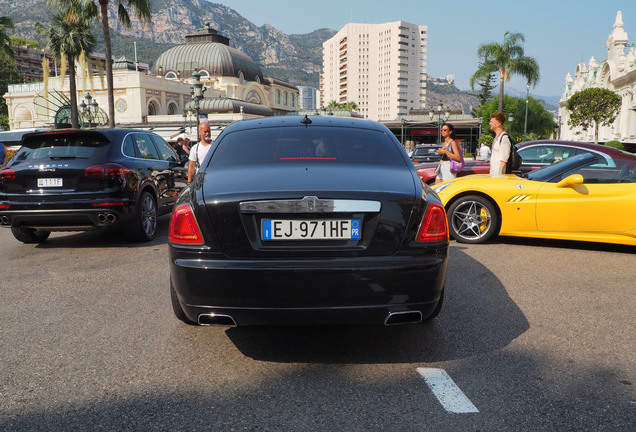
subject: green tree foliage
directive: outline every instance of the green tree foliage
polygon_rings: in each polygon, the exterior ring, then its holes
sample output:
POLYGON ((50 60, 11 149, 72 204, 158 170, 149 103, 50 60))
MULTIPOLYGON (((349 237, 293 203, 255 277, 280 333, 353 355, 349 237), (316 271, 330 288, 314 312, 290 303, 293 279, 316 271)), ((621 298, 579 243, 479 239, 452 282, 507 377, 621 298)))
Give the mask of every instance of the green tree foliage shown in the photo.
POLYGON ((78 116, 75 61, 84 52, 87 56, 94 50, 96 39, 92 32, 92 24, 94 20, 94 16, 89 9, 84 8, 78 1, 65 10, 58 10, 53 13, 51 20, 44 32, 44 36, 47 41, 47 49, 58 59, 66 58, 68 62, 69 79, 70 83, 71 123, 73 128, 79 128, 78 116))
POLYGON ((520 33, 514 33, 506 31, 504 35, 504 39, 502 44, 494 42, 480 45, 478 49, 478 56, 481 62, 479 67, 475 73, 471 76, 469 83, 472 91, 477 81, 487 79, 488 76, 494 72, 499 72, 499 112, 503 112, 504 106, 504 82, 509 80, 511 75, 519 75, 525 77, 530 85, 535 86, 539 80, 540 75, 538 64, 534 58, 525 56, 524 49, 522 45, 525 41, 524 36, 520 33))
POLYGON ((13 19, 7 16, 0 16, 0 52, 12 59, 14 58, 14 54, 10 46, 10 38, 8 32, 14 30, 14 24, 13 19))
MULTIPOLYGON (((117 4, 118 21, 123 24, 127 29, 131 28, 131 23, 129 11, 133 12, 139 20, 151 23, 151 0, 48 0, 49 3, 57 4, 66 7, 70 6, 77 3, 81 3, 83 8, 91 13, 94 18, 101 17, 102 27, 104 38, 105 55, 108 60, 112 59, 112 51, 111 36, 109 24, 108 6, 111 1, 117 4)), ((109 124, 110 129, 115 127, 115 118, 114 95, 112 61, 106 61, 106 74, 109 124)))
POLYGON ((4 114, 0 114, 0 130, 9 130, 9 120, 8 115, 4 114))
POLYGON ((481 146, 482 143, 486 143, 489 147, 491 147, 494 140, 494 138, 492 135, 484 134, 485 135, 481 135, 478 140, 478 144, 481 146))
POLYGON ((0 52, 0 114, 8 115, 8 109, 6 104, 6 100, 2 97, 8 90, 8 86, 11 84, 23 83, 23 78, 16 66, 14 60, 3 52, 0 52))
POLYGON ((606 142, 605 145, 611 147, 615 148, 619 150, 623 150, 624 152, 625 148, 624 146, 620 141, 614 140, 613 140, 606 142))
POLYGON ((333 100, 331 101, 330 101, 326 108, 334 110, 337 109, 352 111, 357 111, 359 108, 356 102, 352 102, 352 101, 342 104, 333 100))
MULTIPOLYGON (((482 117, 482 128, 483 134, 489 134, 494 135, 489 126, 490 114, 497 112, 503 112, 508 119, 509 112, 513 114, 513 119, 512 126, 507 119, 504 124, 504 128, 509 134, 514 142, 520 142, 523 138, 525 111, 525 98, 517 98, 510 96, 504 96, 503 101, 503 111, 499 111, 498 100, 489 101, 476 111, 477 117, 482 117)), ((547 139, 554 130, 555 122, 552 114, 544 108, 540 101, 530 96, 528 100, 528 111, 527 128, 528 136, 533 136, 539 139, 547 139)))
MULTIPOLYGON (((492 67, 492 72, 483 71, 479 77, 475 79, 475 84, 477 84, 480 88, 479 92, 475 93, 469 93, 473 96, 477 97, 479 101, 479 107, 480 107, 492 99, 492 90, 496 87, 493 82, 494 78, 494 72, 497 72, 496 68, 492 67)), ((478 67, 482 69, 483 63, 478 67)))
POLYGON ((615 93, 608 89, 596 88, 589 88, 578 92, 571 96, 567 104, 567 108, 570 112, 570 119, 567 121, 570 126, 588 129, 593 126, 594 128, 595 143, 598 143, 598 131, 599 125, 610 126, 620 111, 621 103, 621 98, 615 93))

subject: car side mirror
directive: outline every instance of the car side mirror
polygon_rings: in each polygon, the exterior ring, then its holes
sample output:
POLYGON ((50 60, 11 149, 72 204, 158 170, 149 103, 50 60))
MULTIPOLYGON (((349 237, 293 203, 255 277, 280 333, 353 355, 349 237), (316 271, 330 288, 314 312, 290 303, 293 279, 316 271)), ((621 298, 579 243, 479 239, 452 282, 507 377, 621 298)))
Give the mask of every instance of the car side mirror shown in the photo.
POLYGON ((563 179, 556 184, 556 187, 559 188, 573 187, 573 186, 582 184, 584 183, 584 179, 582 175, 578 174, 573 174, 563 179))

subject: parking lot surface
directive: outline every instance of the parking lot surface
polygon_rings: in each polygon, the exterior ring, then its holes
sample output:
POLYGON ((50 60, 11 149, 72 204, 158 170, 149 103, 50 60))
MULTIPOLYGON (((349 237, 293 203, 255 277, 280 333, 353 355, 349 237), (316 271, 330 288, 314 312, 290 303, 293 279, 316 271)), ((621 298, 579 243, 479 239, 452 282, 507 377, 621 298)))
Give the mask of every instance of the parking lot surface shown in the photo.
POLYGON ((367 326, 227 328, 187 326, 175 319, 170 306, 168 285, 167 218, 160 218, 158 237, 151 243, 130 243, 115 233, 55 233, 42 245, 19 244, 5 228, 0 231, 0 431, 132 430, 175 431, 213 430, 270 431, 344 430, 349 431, 469 431, 633 431, 636 424, 636 252, 635 248, 583 243, 498 239, 486 245, 464 245, 452 242, 444 308, 439 318, 429 324, 392 327, 367 326))

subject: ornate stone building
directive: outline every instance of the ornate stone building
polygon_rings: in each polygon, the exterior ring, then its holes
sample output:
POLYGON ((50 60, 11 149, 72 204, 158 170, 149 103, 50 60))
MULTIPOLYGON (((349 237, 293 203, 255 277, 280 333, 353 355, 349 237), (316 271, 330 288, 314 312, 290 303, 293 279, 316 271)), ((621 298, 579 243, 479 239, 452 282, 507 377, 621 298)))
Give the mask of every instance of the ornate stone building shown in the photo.
MULTIPOLYGON (((196 68, 206 89, 203 99, 200 103, 200 114, 212 124, 217 123, 219 127, 245 117, 282 115, 299 110, 299 91, 294 85, 269 77, 264 77, 258 64, 246 54, 229 46, 229 39, 208 27, 186 36, 186 43, 169 49, 159 56, 150 72, 125 59, 117 60, 113 66, 116 125, 122 127, 164 127, 169 130, 197 123, 193 113, 191 93, 192 74, 196 68)), ((9 86, 9 92, 4 95, 9 109, 9 121, 11 129, 53 126, 60 116, 60 110, 69 99, 69 76, 51 76, 44 82, 9 86)), ((89 93, 93 101, 98 103, 101 118, 107 111, 106 83, 103 74, 95 73, 91 64, 86 68, 92 72, 84 73, 82 66, 78 65, 77 79, 78 105, 89 93)))
POLYGON ((559 102, 559 115, 560 139, 568 140, 589 141, 594 141, 594 129, 584 130, 580 128, 573 128, 568 124, 569 114, 567 107, 568 100, 574 93, 589 88, 605 88, 613 91, 621 97, 622 101, 621 111, 612 125, 599 127, 599 142, 606 142, 612 140, 617 140, 626 143, 636 143, 636 54, 634 44, 628 47, 628 36, 623 27, 622 12, 618 11, 612 32, 607 39, 606 47, 608 54, 605 60, 598 62, 592 57, 588 63, 582 63, 577 66, 574 77, 568 72, 565 81, 565 90, 559 102))

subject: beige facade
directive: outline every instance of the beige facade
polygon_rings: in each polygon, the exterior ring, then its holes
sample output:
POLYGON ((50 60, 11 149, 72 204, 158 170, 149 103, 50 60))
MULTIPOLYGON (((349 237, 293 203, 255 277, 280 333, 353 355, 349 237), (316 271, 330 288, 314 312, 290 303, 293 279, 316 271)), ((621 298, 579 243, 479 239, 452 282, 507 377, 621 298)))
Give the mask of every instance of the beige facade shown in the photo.
POLYGON ((425 108, 426 102, 427 30, 427 26, 416 25, 400 21, 380 24, 365 24, 349 23, 334 36, 323 44, 323 69, 321 77, 321 103, 323 108, 332 101, 339 103, 355 102, 364 117, 374 120, 392 120, 400 116, 407 115, 410 110, 425 108))
POLYGON ((607 58, 599 63, 592 57, 588 63, 582 63, 577 66, 574 78, 568 73, 565 81, 565 90, 559 103, 559 115, 560 139, 584 141, 594 141, 594 128, 585 129, 571 127, 568 123, 570 114, 567 108, 567 103, 570 97, 577 92, 589 88, 605 88, 613 91, 620 96, 622 101, 621 110, 615 121, 609 126, 599 126, 599 142, 606 142, 612 140, 617 140, 626 143, 636 143, 636 52, 633 45, 628 49, 628 36, 623 27, 622 13, 618 11, 613 31, 607 39, 606 48, 608 52, 607 58))

